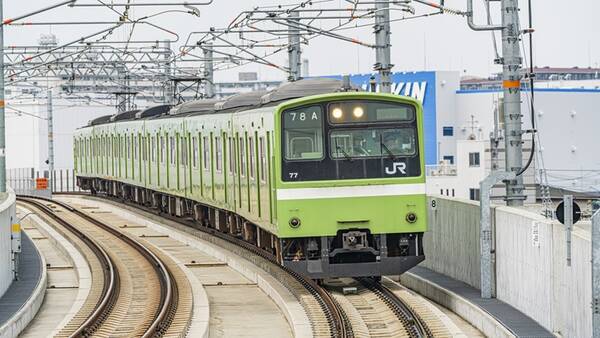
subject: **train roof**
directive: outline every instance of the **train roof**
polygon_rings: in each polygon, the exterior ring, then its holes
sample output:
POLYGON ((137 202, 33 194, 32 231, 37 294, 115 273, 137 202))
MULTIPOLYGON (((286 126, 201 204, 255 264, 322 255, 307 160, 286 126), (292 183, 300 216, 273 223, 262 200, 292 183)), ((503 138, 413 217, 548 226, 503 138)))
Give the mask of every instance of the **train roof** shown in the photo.
POLYGON ((90 125, 96 125, 105 123, 138 119, 160 119, 176 117, 201 115, 217 113, 231 113, 248 110, 253 108, 273 106, 285 101, 308 96, 345 91, 363 91, 357 87, 345 85, 342 80, 331 78, 311 78, 299 80, 294 82, 288 82, 271 91, 255 91, 233 95, 224 99, 208 99, 186 102, 176 106, 164 105, 152 107, 142 111, 138 110, 134 110, 110 116, 104 116, 90 122, 90 125))
POLYGON ((139 112, 135 115, 135 119, 139 119, 146 118, 155 117, 167 114, 170 110, 173 107, 170 105, 161 105, 157 106, 154 106, 139 112))

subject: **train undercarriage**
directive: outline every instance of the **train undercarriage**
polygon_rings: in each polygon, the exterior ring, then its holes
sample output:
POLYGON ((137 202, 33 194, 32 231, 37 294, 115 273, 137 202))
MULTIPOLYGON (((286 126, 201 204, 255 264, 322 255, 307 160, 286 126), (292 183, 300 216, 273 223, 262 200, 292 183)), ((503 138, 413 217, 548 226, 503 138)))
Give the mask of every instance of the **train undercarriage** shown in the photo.
POLYGON ((280 239, 273 234, 266 231, 233 212, 205 205, 195 201, 120 182, 97 178, 77 177, 77 184, 83 190, 88 190, 93 194, 102 194, 155 209, 167 215, 191 219, 199 226, 205 226, 240 238, 276 256, 281 264, 299 273, 309 276, 314 279, 322 279, 338 277, 376 277, 386 275, 400 275, 425 259, 422 242, 423 233, 371 234, 369 229, 360 227, 341 230, 334 236, 291 238, 280 239))

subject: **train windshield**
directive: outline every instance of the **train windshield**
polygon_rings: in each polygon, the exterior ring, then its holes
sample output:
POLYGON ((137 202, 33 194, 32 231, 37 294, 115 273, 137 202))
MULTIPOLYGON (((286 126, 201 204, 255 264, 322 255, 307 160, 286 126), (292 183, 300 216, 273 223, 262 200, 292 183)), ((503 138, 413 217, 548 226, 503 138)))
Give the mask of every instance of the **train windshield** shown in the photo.
POLYGON ((416 152, 416 145, 415 130, 412 128, 371 128, 367 129, 351 129, 333 130, 330 134, 330 150, 332 159, 390 156, 392 157, 401 156, 413 156, 416 152))
POLYGON ((286 160, 317 160, 322 158, 324 154, 323 149, 323 112, 321 106, 311 106, 287 111, 283 114, 284 132, 283 136, 285 143, 285 156, 286 160))

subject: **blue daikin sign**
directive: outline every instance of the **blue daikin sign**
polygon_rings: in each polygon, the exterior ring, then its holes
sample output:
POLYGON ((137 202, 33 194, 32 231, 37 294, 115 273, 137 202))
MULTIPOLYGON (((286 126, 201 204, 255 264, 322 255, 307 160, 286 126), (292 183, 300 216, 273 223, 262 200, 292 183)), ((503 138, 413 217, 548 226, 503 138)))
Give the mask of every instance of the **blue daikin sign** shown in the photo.
MULTIPOLYGON (((398 95, 413 97, 423 104, 424 114, 425 156, 427 165, 437 164, 437 142, 436 119, 436 72, 423 71, 425 72, 402 72, 392 73, 391 77, 392 85, 392 93, 398 95)), ((374 76, 377 83, 380 77, 376 74, 356 74, 350 76, 351 82, 355 85, 361 87, 365 90, 369 90, 371 77, 374 76)), ((337 78, 341 79, 341 76, 326 76, 332 78, 337 78)))

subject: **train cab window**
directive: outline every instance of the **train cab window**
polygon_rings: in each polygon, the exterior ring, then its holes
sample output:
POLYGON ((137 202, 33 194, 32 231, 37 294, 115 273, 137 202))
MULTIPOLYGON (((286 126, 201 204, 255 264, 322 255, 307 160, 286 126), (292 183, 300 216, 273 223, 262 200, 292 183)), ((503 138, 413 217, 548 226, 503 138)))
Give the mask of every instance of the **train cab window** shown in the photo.
POLYGON ((323 112, 321 106, 309 106, 285 111, 283 114, 283 134, 285 157, 286 160, 318 160, 323 158, 323 112))
POLYGON ((193 137, 192 140, 192 162, 193 168, 197 168, 198 166, 198 155, 199 157, 198 139, 197 137, 193 137))
POLYGON ((255 175, 255 149, 254 140, 251 136, 249 139, 249 177, 254 179, 255 175))
POLYGON ((416 152, 416 137, 414 128, 389 128, 384 129, 378 128, 367 128, 363 129, 343 129, 332 131, 330 135, 330 141, 331 157, 336 159, 370 157, 393 156, 413 156, 416 152))
POLYGON ((266 159, 265 146, 264 137, 260 137, 259 140, 259 150, 258 148, 259 154, 260 174, 260 178, 262 182, 266 182, 266 168, 267 164, 266 163, 266 159))
POLYGON ((215 164, 217 173, 222 171, 222 142, 220 137, 216 137, 215 140, 215 150, 216 156, 215 160, 216 162, 215 164))
POLYGON ((210 166, 210 146, 209 139, 208 137, 204 137, 203 140, 203 168, 208 171, 210 166))
POLYGON ((170 158, 170 163, 171 165, 175 165, 176 161, 176 146, 175 139, 172 135, 170 138, 169 148, 170 158))
POLYGON ((246 170, 246 149, 244 137, 239 139, 240 157, 240 175, 245 178, 246 170))

